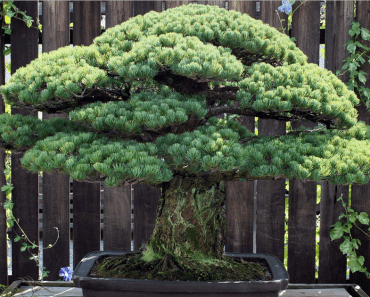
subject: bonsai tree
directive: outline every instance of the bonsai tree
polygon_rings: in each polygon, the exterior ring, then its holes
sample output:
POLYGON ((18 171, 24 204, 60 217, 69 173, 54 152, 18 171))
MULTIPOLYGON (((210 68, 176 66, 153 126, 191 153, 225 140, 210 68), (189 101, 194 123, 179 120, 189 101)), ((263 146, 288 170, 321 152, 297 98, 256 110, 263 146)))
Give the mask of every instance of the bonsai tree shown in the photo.
POLYGON ((158 187, 162 192, 158 207, 155 229, 142 254, 102 264, 101 273, 108 276, 108 268, 118 267, 114 272, 123 277, 143 275, 142 271, 129 273, 139 267, 151 269, 146 278, 169 279, 175 278, 216 279, 235 270, 238 277, 242 274, 235 268, 243 263, 224 259, 223 251, 227 226, 225 218, 225 181, 264 179, 277 179, 328 180, 335 184, 367 183, 370 170, 370 129, 363 123, 357 122, 357 112, 354 107, 360 101, 334 74, 313 64, 308 64, 306 57, 287 36, 247 15, 213 6, 189 5, 135 17, 107 31, 95 39, 91 46, 66 47, 42 56, 15 73, 1 91, 7 103, 13 107, 42 111, 50 113, 69 112, 70 120, 58 118, 43 121, 31 116, 1 114, 0 119, 1 144, 3 148, 23 152, 22 165, 30 171, 58 171, 69 175, 75 180, 103 181, 108 186, 122 186, 142 182, 158 187), (290 121, 312 121, 318 123, 317 128, 289 132, 282 136, 265 137, 249 132, 239 121, 241 115, 290 121), (163 273, 154 276, 155 270, 163 273))

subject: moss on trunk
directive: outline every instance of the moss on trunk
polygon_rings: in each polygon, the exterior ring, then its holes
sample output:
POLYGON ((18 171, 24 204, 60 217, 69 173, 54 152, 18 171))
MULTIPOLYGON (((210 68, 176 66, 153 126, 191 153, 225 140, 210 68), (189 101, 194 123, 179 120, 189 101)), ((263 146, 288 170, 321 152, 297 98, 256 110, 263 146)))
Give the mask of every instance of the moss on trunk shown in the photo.
POLYGON ((157 219, 154 231, 147 245, 147 250, 151 251, 160 256, 169 255, 185 257, 193 256, 195 254, 203 255, 221 259, 223 252, 227 227, 225 215, 224 203, 226 196, 224 182, 209 182, 201 179, 183 178, 176 178, 170 182, 165 184, 163 188, 157 211, 157 219))

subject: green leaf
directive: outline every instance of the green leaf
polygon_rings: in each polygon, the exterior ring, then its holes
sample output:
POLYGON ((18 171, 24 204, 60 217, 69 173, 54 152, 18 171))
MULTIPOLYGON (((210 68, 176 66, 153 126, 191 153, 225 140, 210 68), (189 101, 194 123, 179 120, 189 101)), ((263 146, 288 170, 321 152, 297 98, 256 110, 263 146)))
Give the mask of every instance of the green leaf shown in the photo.
POLYGON ((365 88, 363 91, 363 95, 368 99, 370 99, 370 89, 369 88, 365 88))
POLYGON ((360 222, 360 223, 365 225, 369 225, 369 217, 367 213, 363 212, 361 212, 357 217, 357 218, 360 222))
POLYGON ((367 77, 366 78, 367 74, 367 73, 361 70, 360 69, 358 76, 359 81, 363 83, 364 84, 366 83, 367 77))
POLYGON ((3 204, 4 209, 7 209, 12 210, 14 206, 14 203, 10 200, 6 200, 3 204))
POLYGON ((351 252, 353 250, 353 246, 350 240, 348 238, 341 244, 340 245, 340 249, 343 254, 347 254, 351 252))
POLYGON ((22 237, 18 235, 18 237, 17 235, 14 239, 14 242, 17 242, 21 240, 22 238, 22 237))
POLYGON ((354 53, 357 47, 356 44, 352 43, 353 44, 349 44, 347 47, 348 52, 349 50, 349 53, 354 53))
POLYGON ((25 244, 20 248, 21 252, 23 252, 27 250, 27 245, 25 244))
POLYGON ((353 258, 348 261, 348 266, 353 273, 357 271, 363 270, 364 258, 365 257, 361 256, 357 258, 353 258))
POLYGON ((361 29, 361 35, 362 39, 367 40, 369 40, 370 38, 370 31, 365 28, 361 28, 360 31, 361 29))
POLYGON ((340 226, 337 226, 331 230, 330 233, 330 237, 332 241, 338 239, 342 237, 344 233, 343 230, 344 229, 340 226))
POLYGON ((355 22, 351 24, 353 25, 352 26, 350 30, 349 29, 349 34, 353 37, 355 35, 361 34, 360 33, 360 28, 359 30, 360 24, 359 22, 355 22))

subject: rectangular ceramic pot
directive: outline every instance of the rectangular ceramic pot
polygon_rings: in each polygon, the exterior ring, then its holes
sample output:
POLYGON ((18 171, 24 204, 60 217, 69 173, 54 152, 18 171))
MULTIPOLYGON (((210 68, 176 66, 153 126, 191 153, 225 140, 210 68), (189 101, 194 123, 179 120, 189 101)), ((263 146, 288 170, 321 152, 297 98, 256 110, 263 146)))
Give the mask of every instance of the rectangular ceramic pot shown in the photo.
POLYGON ((281 291, 287 288, 289 279, 288 274, 283 265, 275 256, 264 254, 229 253, 224 255, 232 257, 239 257, 247 259, 265 259, 272 273, 272 280, 268 281, 234 281, 212 282, 174 281, 162 281, 131 279, 107 278, 96 278, 88 276, 96 260, 101 256, 109 255, 114 256, 132 252, 92 252, 87 255, 78 265, 73 275, 73 280, 76 287, 82 287, 84 297, 117 297, 121 296, 140 297, 163 297, 167 296, 176 297, 203 297, 207 296, 224 297, 248 296, 261 297, 277 297, 281 291))

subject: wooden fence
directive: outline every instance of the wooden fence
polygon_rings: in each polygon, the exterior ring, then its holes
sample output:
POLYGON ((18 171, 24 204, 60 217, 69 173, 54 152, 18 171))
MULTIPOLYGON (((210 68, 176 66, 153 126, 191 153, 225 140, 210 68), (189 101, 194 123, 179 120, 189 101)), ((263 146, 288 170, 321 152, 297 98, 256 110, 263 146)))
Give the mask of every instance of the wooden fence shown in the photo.
MULTIPOLYGON (((336 200, 342 193, 348 202, 349 187, 322 184, 322 194, 320 206, 321 225, 318 280, 315 277, 316 221, 317 210, 316 199, 316 183, 290 180, 289 187, 288 254, 288 268, 291 283, 346 283, 346 262, 338 247, 339 242, 331 242, 329 235, 330 228, 342 210, 336 200)), ((226 246, 226 252, 253 252, 253 241, 255 236, 256 252, 275 254, 284 261, 285 207, 285 181, 258 181, 254 182, 229 182, 227 186, 227 201, 226 208, 229 227, 226 246), (254 225, 257 230, 253 236, 254 225)), ((134 227, 131 231, 131 188, 104 188, 104 250, 130 250, 132 238, 136 249, 146 242, 152 231, 159 190, 144 184, 133 186, 134 198, 134 227)), ((43 175, 43 230, 42 237, 44 246, 55 241, 55 226, 60 229, 60 237, 55 247, 44 251, 43 264, 50 271, 49 280, 58 279, 59 268, 70 264, 70 182, 68 177, 54 173, 43 175)), ((73 182, 73 258, 74 266, 88 252, 100 249, 101 233, 101 185, 82 182, 73 182)), ((19 164, 20 155, 12 155, 12 173, 14 214, 29 237, 35 244, 39 242, 39 203, 38 175, 26 172, 19 164)), ((347 32, 354 19, 354 1, 326 1, 325 67, 334 72, 340 69, 346 52, 343 45, 350 37, 347 32)), ((296 38, 298 47, 308 56, 309 62, 319 64, 320 26, 320 1, 308 1, 294 13, 291 36, 296 38)), ((42 13, 42 39, 43 51, 47 52, 70 43, 70 14, 68 1, 44 1, 42 13)), ((39 271, 27 253, 20 253, 20 243, 12 243, 12 276, 7 275, 6 221, 4 210, 0 208, 0 283, 4 284, 18 278, 28 276, 38 280, 39 271)), ((101 33, 101 1, 75 1, 73 9, 73 45, 90 45, 94 37, 101 33)), ((188 1, 107 1, 106 6, 106 26, 111 27, 133 16, 153 10, 159 11, 187 3, 188 1)), ((21 21, 13 20, 11 42, 12 52, 11 72, 27 64, 38 56, 38 30, 27 28, 21 21)), ((216 5, 249 14, 279 29, 280 25, 276 12, 282 1, 197 1, 203 4, 216 5)), ((360 186, 352 185, 351 203, 356 210, 370 212, 370 185, 360 186)), ((286 133, 286 123, 273 120, 258 120, 258 132, 265 135, 280 135, 286 133)), ((357 1, 357 20, 363 27, 370 28, 370 1, 357 1)), ((38 15, 38 1, 16 1, 15 5, 35 19, 38 15)), ((350 282, 358 284, 370 294, 370 283, 362 274, 356 273, 351 276, 350 282)), ((357 233, 362 242, 361 253, 365 256, 366 264, 370 268, 370 241, 357 233)), ((370 117, 363 105, 358 107, 360 119, 370 124, 370 117)), ((255 118, 245 118, 245 123, 249 129, 254 130, 255 118)), ((4 60, 0 59, 0 83, 4 83, 4 60)), ((12 113, 29 114, 26 110, 13 109, 12 113)), ((4 168, 4 154, 0 154, 0 167, 4 168)), ((6 182, 0 174, 0 186, 6 182)), ((0 203, 6 199, 1 191, 0 203)), ((293 128, 301 123, 292 123, 293 128)), ((52 117, 43 113, 44 118, 52 117)), ((5 109, 1 104, 1 113, 5 109)), ((343 76, 344 81, 349 77, 343 76)))

